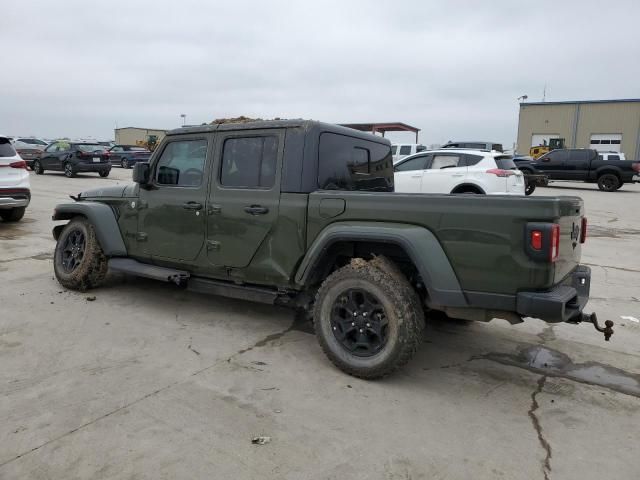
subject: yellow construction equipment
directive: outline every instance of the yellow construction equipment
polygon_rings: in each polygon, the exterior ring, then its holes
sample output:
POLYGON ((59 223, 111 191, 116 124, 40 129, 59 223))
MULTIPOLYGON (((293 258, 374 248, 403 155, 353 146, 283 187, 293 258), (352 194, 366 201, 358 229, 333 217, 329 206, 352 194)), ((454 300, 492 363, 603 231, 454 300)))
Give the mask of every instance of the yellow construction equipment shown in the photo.
POLYGON ((558 149, 565 149, 565 138, 551 138, 547 143, 545 140, 543 145, 533 146, 530 148, 529 155, 535 159, 553 150, 558 149))

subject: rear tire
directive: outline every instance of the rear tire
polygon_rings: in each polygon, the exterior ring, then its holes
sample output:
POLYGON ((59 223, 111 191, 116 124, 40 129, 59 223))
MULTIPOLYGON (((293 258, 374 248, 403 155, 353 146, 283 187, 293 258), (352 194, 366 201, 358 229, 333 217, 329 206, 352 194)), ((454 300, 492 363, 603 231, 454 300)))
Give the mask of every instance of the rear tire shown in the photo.
POLYGON ((44 168, 43 170, 42 166, 38 160, 36 160, 33 162, 32 169, 37 175, 42 175, 44 172, 44 168))
POLYGON ((104 178, 109 176, 110 170, 101 170, 103 171, 99 171, 99 176, 104 178))
POLYGON ((0 210, 0 218, 5 222, 15 222, 20 221, 23 217, 26 211, 26 207, 17 207, 9 210, 0 210))
POLYGON ((67 178, 71 178, 76 176, 75 172, 74 172, 72 164, 68 162, 67 161, 64 165, 63 170, 64 168, 64 174, 67 178))
POLYGON ((314 311, 314 328, 320 345, 326 355, 338 368, 351 375, 366 379, 380 378, 391 373, 408 362, 412 358, 421 342, 424 326, 424 314, 417 294, 401 272, 386 268, 375 260, 370 262, 357 258, 325 279, 316 296, 314 311))
POLYGON ((612 192, 618 189, 622 186, 622 183, 617 175, 610 173, 606 173, 600 176, 599 176, 597 180, 598 188, 602 191, 612 192))
POLYGON ((64 227, 58 238, 54 255, 54 269, 55 275, 60 284, 69 289, 82 291, 99 286, 104 282, 108 269, 108 262, 97 239, 94 227, 86 218, 76 217, 64 227))

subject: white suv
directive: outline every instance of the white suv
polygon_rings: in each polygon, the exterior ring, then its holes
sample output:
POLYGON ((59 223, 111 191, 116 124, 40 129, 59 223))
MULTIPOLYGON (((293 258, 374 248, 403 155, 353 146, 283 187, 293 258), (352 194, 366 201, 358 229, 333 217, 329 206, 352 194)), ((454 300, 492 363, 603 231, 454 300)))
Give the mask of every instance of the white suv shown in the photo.
POLYGON ((23 217, 26 209, 30 201, 30 185, 26 162, 18 155, 11 142, 9 137, 0 136, 0 217, 4 222, 18 221, 23 217))
POLYGON ((447 148, 439 150, 422 152, 408 157, 397 163, 394 167, 395 191, 407 193, 465 193, 501 195, 525 195, 525 183, 523 173, 518 170, 511 156, 498 152, 492 152, 480 150, 458 149, 447 148))

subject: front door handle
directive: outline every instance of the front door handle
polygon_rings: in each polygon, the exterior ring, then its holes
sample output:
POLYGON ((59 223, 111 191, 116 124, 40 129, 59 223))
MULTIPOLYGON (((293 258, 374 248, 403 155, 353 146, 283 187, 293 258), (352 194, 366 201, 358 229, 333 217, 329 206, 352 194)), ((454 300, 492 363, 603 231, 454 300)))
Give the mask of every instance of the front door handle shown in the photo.
POLYGON ((201 210, 203 207, 204 206, 200 203, 192 201, 188 202, 183 204, 183 208, 189 210, 201 210))
POLYGON ((250 206, 246 206, 244 209, 246 213, 253 215, 263 215, 269 213, 269 208, 258 205, 252 205, 250 206))

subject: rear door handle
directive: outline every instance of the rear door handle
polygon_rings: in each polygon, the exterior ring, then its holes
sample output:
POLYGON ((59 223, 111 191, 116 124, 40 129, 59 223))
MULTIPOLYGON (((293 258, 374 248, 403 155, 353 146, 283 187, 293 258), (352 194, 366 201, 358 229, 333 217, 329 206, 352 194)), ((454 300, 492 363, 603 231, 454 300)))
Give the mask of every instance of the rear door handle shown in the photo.
POLYGON ((269 208, 258 205, 249 205, 251 206, 246 206, 244 209, 246 213, 253 215, 263 215, 269 213, 269 208))
POLYGON ((200 203, 192 201, 188 202, 183 204, 183 208, 189 210, 201 210, 203 207, 204 206, 200 203))

